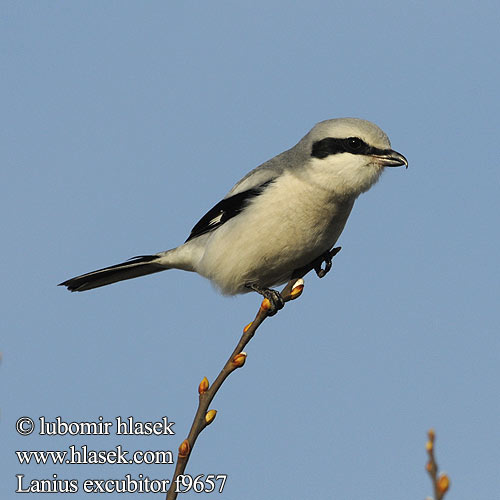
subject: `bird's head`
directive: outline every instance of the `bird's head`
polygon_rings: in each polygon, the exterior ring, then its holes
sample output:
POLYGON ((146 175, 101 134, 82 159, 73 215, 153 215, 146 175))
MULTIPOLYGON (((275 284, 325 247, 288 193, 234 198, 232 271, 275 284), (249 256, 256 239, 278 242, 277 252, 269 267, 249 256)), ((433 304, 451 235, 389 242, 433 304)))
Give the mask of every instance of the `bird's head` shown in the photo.
POLYGON ((393 150, 388 137, 379 127, 368 121, 355 118, 342 118, 323 121, 317 124, 298 144, 303 153, 308 154, 307 171, 314 175, 308 175, 312 181, 317 183, 340 197, 356 197, 363 192, 367 191, 379 178, 385 167, 408 166, 406 158, 401 154, 393 150))

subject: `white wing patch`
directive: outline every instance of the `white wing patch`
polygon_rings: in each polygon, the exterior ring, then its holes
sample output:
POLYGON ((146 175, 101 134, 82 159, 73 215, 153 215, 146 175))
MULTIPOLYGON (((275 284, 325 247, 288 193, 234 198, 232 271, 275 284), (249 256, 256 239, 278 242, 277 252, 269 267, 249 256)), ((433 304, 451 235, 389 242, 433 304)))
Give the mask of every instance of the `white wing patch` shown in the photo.
POLYGON ((221 220, 223 216, 223 212, 220 213, 220 214, 210 220, 208 224, 210 226, 218 224, 221 220))

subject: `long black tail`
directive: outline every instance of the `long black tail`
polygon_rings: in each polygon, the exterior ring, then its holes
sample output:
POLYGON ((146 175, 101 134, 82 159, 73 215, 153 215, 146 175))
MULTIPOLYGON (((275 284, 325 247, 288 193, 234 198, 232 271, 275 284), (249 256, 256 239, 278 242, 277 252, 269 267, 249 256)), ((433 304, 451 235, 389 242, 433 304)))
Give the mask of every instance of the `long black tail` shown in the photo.
POLYGON ((59 284, 59 286, 66 286, 69 291, 85 291, 100 287, 120 281, 134 278, 162 271, 168 268, 153 261, 158 260, 158 255, 147 255, 135 257, 125 262, 98 270, 75 277, 59 284))

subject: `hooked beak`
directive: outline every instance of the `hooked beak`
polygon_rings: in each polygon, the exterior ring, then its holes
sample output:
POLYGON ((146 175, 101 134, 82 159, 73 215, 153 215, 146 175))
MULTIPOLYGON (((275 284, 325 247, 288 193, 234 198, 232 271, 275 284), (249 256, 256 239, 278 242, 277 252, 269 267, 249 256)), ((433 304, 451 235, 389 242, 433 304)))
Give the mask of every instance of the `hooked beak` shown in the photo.
POLYGON ((408 162, 406 158, 401 154, 393 150, 386 150, 379 154, 375 154, 371 156, 381 165, 388 167, 395 167, 405 165, 408 169, 408 162))

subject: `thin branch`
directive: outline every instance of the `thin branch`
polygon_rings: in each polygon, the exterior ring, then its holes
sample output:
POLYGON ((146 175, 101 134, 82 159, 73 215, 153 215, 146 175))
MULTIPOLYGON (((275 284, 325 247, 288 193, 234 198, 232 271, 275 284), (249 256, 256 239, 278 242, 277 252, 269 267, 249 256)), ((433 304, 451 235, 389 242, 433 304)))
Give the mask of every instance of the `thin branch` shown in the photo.
POLYGON ((435 500, 442 500, 444 497, 450 486, 450 480, 447 474, 443 473, 438 474, 438 465, 436 461, 434 451, 435 433, 433 429, 428 431, 428 440, 426 444, 426 448, 429 459, 426 465, 426 469, 430 476, 433 487, 435 500))
MULTIPOLYGON (((206 377, 201 381, 198 388, 199 396, 198 407, 191 428, 187 437, 180 445, 176 466, 165 500, 176 500, 178 493, 178 485, 176 479, 183 474, 196 441, 203 429, 212 423, 216 415, 216 410, 208 410, 210 404, 225 380, 235 370, 243 366, 247 355, 242 351, 254 335, 257 329, 268 316, 271 306, 268 299, 264 299, 254 320, 245 327, 238 343, 219 374, 210 387, 206 377)), ((324 254, 309 265, 295 271, 292 278, 284 288, 281 293, 284 302, 296 299, 301 295, 304 285, 303 277, 313 269, 321 279, 330 271, 332 258, 340 251, 340 247, 336 247, 324 254), (320 267, 325 263, 325 268, 320 267)))

